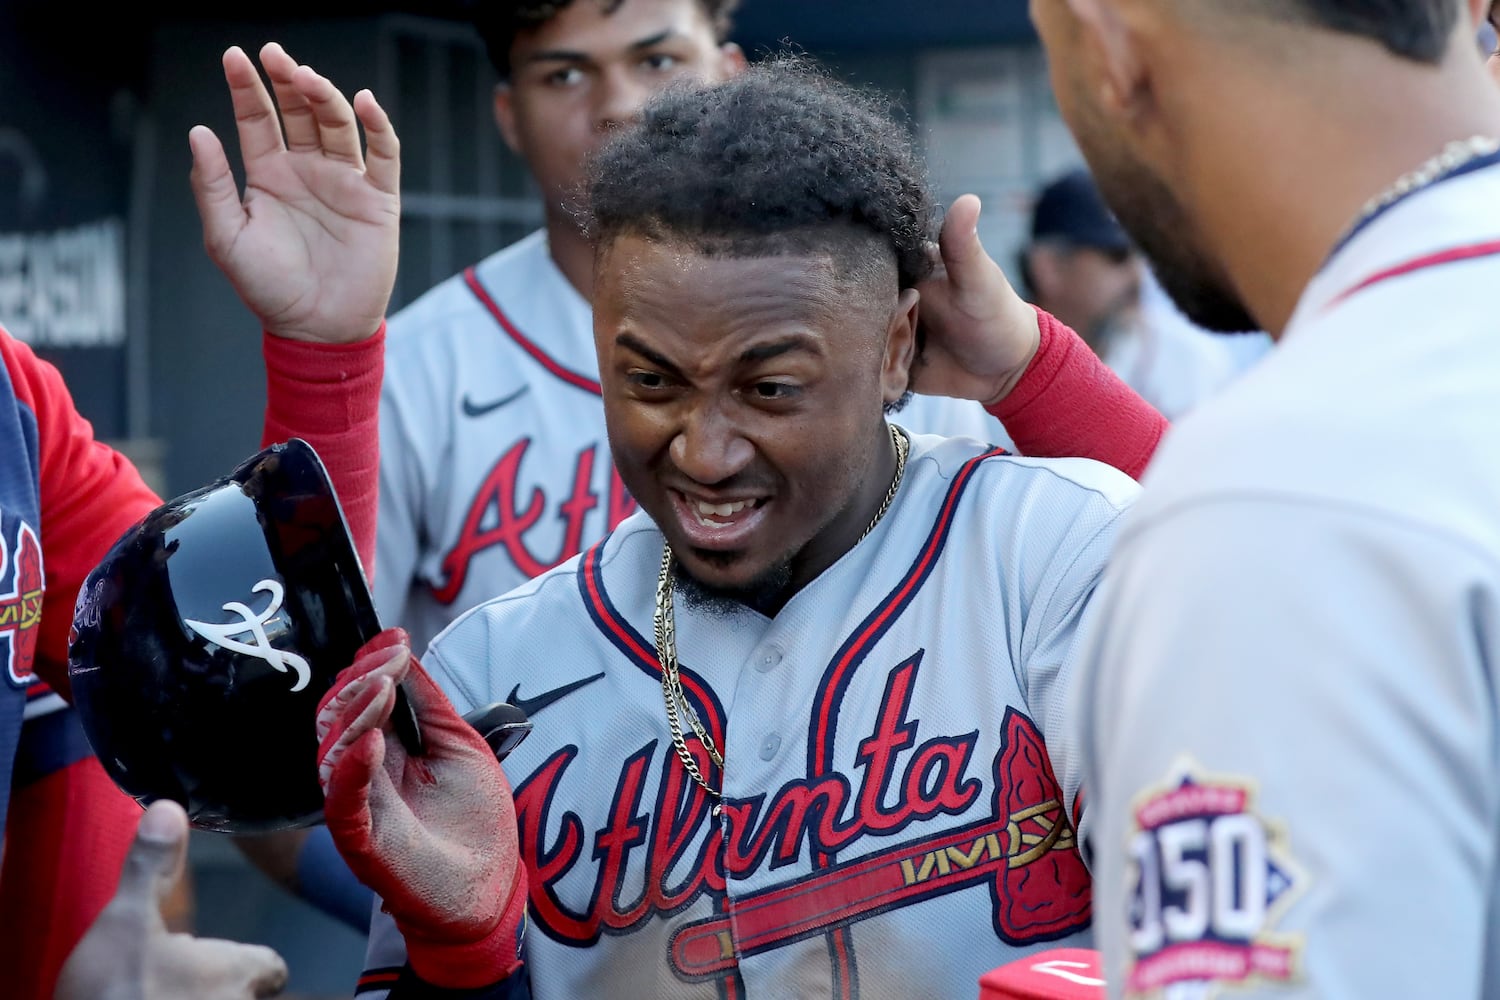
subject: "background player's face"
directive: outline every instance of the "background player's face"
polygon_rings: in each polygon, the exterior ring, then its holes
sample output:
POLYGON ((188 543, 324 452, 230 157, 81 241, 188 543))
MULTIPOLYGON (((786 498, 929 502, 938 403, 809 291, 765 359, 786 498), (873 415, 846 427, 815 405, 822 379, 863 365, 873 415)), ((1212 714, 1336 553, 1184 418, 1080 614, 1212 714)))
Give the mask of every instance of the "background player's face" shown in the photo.
POLYGON ((1048 54, 1052 86, 1061 112, 1087 160, 1103 198, 1150 262, 1161 284, 1184 313, 1203 328, 1224 332, 1251 331, 1259 327, 1234 291, 1222 267, 1207 253, 1193 218, 1156 169, 1139 154, 1132 132, 1106 113, 1099 98, 1103 83, 1098 67, 1100 46, 1086 44, 1085 27, 1062 0, 1031 0, 1031 15, 1048 54))
POLYGON ((505 141, 525 160, 542 193, 549 218, 565 218, 580 189, 585 158, 602 144, 612 128, 635 120, 649 97, 681 76, 716 82, 727 78, 745 65, 738 47, 718 44, 710 21, 698 0, 627 0, 609 14, 597 0, 575 0, 555 16, 531 31, 520 33, 512 47, 512 79, 496 90, 495 115, 505 141))
POLYGON ((889 486, 889 441, 882 409, 905 391, 913 348, 916 294, 896 289, 894 261, 886 278, 841 278, 828 256, 709 257, 684 244, 622 236, 600 251, 595 272, 595 330, 610 443, 624 484, 662 530, 687 575, 704 590, 759 605, 806 583, 837 559, 857 538, 889 486))

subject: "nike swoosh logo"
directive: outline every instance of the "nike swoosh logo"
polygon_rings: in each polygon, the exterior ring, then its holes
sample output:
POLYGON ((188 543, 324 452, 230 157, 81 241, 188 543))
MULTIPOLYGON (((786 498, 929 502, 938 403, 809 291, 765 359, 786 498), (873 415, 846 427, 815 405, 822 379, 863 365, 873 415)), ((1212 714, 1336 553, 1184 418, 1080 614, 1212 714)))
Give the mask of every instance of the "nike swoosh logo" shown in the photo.
POLYGON ((525 385, 511 394, 490 403, 476 404, 466 393, 462 401, 462 410, 465 415, 472 418, 480 417, 505 406, 519 398, 529 390, 529 385, 525 385))
POLYGON ((507 698, 507 702, 522 710, 530 718, 541 710, 572 693, 602 678, 606 675, 602 672, 553 689, 530 699, 522 699, 519 695, 519 683, 514 687, 507 698))

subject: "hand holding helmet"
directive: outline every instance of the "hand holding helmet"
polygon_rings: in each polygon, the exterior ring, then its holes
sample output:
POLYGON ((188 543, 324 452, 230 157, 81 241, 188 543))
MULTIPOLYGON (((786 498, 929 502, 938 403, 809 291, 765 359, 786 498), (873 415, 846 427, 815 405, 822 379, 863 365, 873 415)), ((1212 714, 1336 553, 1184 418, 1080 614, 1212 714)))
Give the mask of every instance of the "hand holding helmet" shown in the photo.
MULTIPOLYGON (((506 749, 490 742, 456 711, 412 654, 405 631, 390 628, 366 644, 322 700, 317 717, 319 777, 326 795, 325 817, 337 847, 358 878, 378 893, 404 936, 412 968, 424 981, 447 988, 476 989, 511 975, 520 965, 520 935, 527 897, 525 869, 518 860, 516 815, 510 789, 496 757, 506 749), (399 684, 405 687, 425 737, 423 756, 410 755, 390 724, 399 684)), ((513 726, 489 727, 499 733, 525 732, 513 726)))

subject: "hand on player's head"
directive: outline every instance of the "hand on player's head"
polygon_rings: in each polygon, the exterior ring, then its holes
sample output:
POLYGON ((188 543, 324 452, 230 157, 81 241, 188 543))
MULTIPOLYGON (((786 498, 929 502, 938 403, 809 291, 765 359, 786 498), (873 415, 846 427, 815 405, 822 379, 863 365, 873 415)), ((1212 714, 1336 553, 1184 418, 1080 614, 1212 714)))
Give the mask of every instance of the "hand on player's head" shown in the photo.
POLYGON ((287 968, 279 956, 268 948, 170 933, 163 923, 159 906, 181 874, 187 846, 188 822, 181 805, 165 800, 154 803, 142 817, 135 842, 127 855, 116 894, 63 966, 55 995, 56 1000, 247 1000, 278 995, 286 982, 287 968))
POLYGON ((921 294, 919 335, 923 344, 922 363, 917 367, 914 390, 928 394, 970 398, 989 404, 1005 397, 1024 372, 1039 346, 1040 334, 1036 312, 1018 295, 999 266, 984 249, 977 234, 981 203, 975 195, 965 195, 953 203, 944 220, 938 246, 933 248, 939 264, 933 274, 917 286, 921 294))
POLYGON ((326 79, 293 59, 277 43, 268 43, 259 54, 272 88, 269 92, 248 55, 236 46, 224 52, 223 67, 233 106, 246 181, 242 199, 220 139, 206 126, 195 126, 188 135, 193 156, 192 185, 203 227, 205 247, 266 330, 294 339, 340 343, 368 338, 382 323, 394 283, 398 251, 399 189, 399 143, 387 115, 368 90, 357 93, 352 104, 326 79), (367 150, 361 151, 360 127, 364 128, 367 150))

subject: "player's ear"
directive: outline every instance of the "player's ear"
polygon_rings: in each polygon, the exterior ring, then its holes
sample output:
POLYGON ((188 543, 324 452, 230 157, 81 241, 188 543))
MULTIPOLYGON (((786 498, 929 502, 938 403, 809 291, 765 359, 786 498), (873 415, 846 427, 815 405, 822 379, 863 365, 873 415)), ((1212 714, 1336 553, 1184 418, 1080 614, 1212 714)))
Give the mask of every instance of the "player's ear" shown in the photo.
POLYGON ((719 47, 720 73, 720 78, 726 80, 739 75, 748 67, 748 61, 740 46, 732 42, 725 42, 719 47))
POLYGON ((1081 36, 1079 49, 1086 61, 1085 77, 1098 91, 1098 101, 1107 110, 1129 117, 1139 97, 1148 84, 1145 65, 1141 59, 1134 33, 1119 8, 1106 0, 1064 0, 1072 13, 1081 36))
POLYGON ((882 371, 882 392, 884 404, 895 404, 911 387, 913 367, 916 363, 918 352, 917 330, 920 294, 915 288, 902 289, 899 294, 888 325, 882 371))
POLYGON ((511 150, 519 155, 523 152, 519 147, 518 133, 516 125, 514 103, 514 92, 509 83, 503 82, 494 88, 492 109, 498 129, 504 141, 511 150))

